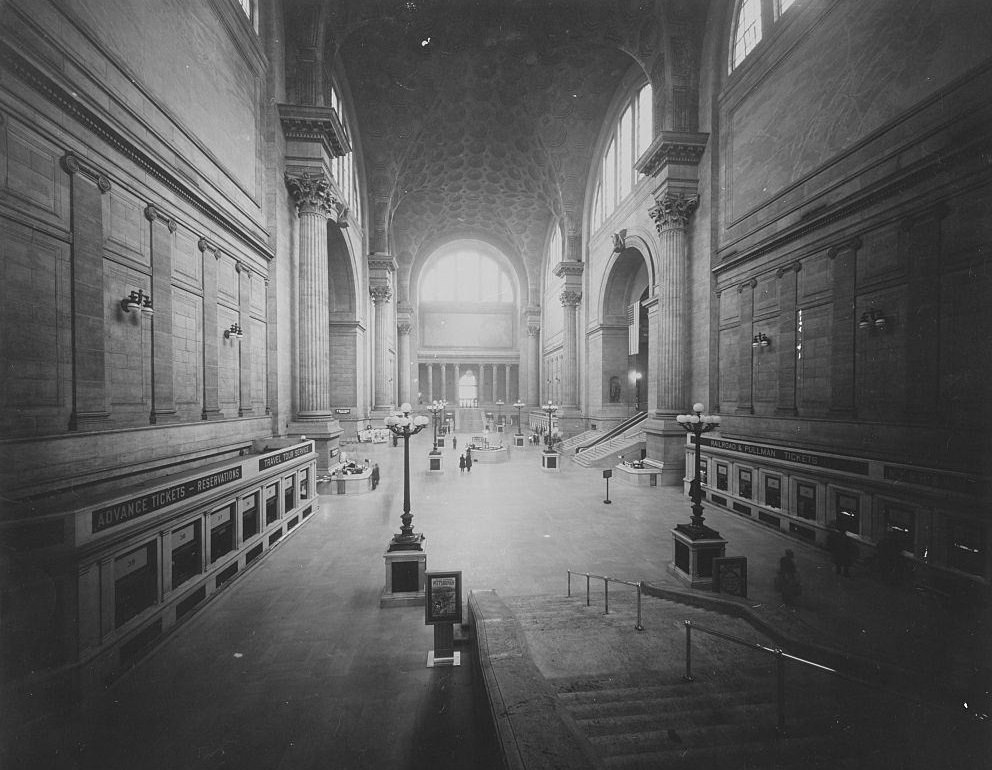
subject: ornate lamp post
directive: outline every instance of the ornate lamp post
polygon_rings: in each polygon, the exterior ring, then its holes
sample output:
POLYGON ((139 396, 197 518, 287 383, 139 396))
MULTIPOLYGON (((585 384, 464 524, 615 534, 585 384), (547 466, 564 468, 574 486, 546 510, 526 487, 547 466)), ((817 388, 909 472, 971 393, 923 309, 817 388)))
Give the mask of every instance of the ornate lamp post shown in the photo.
POLYGON ((678 524, 672 531, 674 539, 674 574, 693 588, 711 588, 714 581, 714 561, 725 556, 727 541, 721 538, 719 533, 704 524, 701 482, 701 435, 718 427, 720 423, 720 416, 703 414, 703 404, 695 403, 691 414, 677 415, 676 420, 691 436, 695 449, 695 468, 694 477, 690 484, 689 495, 692 502, 692 516, 689 524, 678 524))
POLYGON ((495 402, 497 407, 497 432, 499 432, 499 428, 502 424, 502 409, 504 405, 504 401, 501 399, 499 399, 495 402))
POLYGON ((435 400, 426 408, 431 412, 433 420, 433 446, 432 453, 438 453, 437 432, 437 427, 439 415, 444 411, 446 404, 443 400, 439 401, 435 400))
POLYGON ((411 404, 403 403, 400 407, 401 414, 393 414, 385 419, 385 426, 396 436, 404 440, 404 499, 401 532, 393 536, 388 550, 416 550, 420 548, 420 543, 423 539, 423 535, 414 533, 412 525, 413 516, 410 512, 410 484, 409 441, 410 437, 420 432, 429 422, 428 418, 421 415, 410 418, 411 404))
POLYGON ((515 435, 522 435, 521 411, 525 404, 518 398, 516 402, 512 406, 517 409, 518 413, 517 430, 515 435))
POLYGON ((702 434, 713 430, 719 426, 721 418, 717 415, 704 415, 702 403, 695 403, 693 407, 693 413, 677 415, 676 420, 686 431, 692 435, 695 446, 695 461, 694 478, 690 484, 690 498, 692 502, 691 526, 701 528, 705 527, 701 500, 702 496, 701 485, 701 459, 700 438, 702 434))
POLYGON ((547 414, 548 418, 547 440, 546 441, 547 446, 545 451, 549 452, 553 452, 552 431, 552 420, 553 416, 557 411, 559 407, 550 400, 542 406, 542 410, 547 414))

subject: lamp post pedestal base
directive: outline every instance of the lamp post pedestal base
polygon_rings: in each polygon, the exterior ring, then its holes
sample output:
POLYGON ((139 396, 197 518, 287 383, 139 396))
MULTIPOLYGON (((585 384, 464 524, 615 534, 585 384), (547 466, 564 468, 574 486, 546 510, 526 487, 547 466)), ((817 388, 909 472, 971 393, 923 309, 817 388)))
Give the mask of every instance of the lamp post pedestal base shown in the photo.
POLYGON ((524 447, 525 443, 525 437, 521 434, 514 434, 514 447, 524 447))
POLYGON ((442 453, 438 450, 431 450, 428 454, 428 472, 443 472, 442 453))
POLYGON ((556 452, 552 452, 542 451, 541 455, 542 459, 542 471, 559 472, 560 470, 560 454, 556 452))
POLYGON ((669 572, 691 588, 713 589, 713 560, 725 556, 727 541, 720 537, 719 533, 703 525, 679 524, 673 531, 675 560, 668 565, 669 572))
POLYGON ((380 608, 404 606, 422 606, 425 599, 425 577, 427 556, 424 539, 421 535, 419 541, 412 548, 391 541, 384 554, 385 566, 385 585, 380 597, 380 608))

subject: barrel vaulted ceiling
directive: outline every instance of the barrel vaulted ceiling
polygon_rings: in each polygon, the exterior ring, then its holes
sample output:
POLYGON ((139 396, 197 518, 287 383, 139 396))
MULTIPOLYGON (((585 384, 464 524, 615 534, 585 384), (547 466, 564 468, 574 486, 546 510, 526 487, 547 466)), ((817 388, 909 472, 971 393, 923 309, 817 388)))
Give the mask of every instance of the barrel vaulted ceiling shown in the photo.
MULTIPOLYGON (((639 68, 654 79, 664 60, 665 3, 656 0, 389 0, 288 0, 286 37, 291 41, 311 40, 320 47, 324 72, 335 66, 344 70, 354 105, 354 127, 366 174, 371 250, 390 252, 399 258, 401 278, 412 262, 452 238, 478 238, 493 243, 526 269, 531 290, 539 287, 543 252, 551 222, 561 216, 570 235, 581 233, 582 206, 600 129, 619 86, 639 68)), ((673 3, 677 16, 692 16, 702 2, 673 3)))

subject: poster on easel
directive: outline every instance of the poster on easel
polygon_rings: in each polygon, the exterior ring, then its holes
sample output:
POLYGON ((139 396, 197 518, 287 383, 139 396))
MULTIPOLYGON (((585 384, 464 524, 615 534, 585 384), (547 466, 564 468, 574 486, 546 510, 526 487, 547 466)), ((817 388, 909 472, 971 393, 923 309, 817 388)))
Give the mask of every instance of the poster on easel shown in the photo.
POLYGON ((446 623, 462 623, 462 618, 462 571, 446 572, 433 572, 429 571, 425 573, 426 579, 425 624, 430 625, 446 623))

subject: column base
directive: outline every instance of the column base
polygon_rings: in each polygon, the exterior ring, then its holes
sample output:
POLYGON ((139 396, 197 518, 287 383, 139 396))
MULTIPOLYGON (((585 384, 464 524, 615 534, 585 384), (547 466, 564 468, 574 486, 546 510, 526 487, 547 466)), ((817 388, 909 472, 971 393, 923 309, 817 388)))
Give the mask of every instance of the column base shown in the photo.
POLYGON ((314 440, 317 457, 316 471, 318 475, 325 475, 329 473, 330 468, 336 464, 335 459, 340 451, 340 437, 342 430, 336 419, 325 419, 318 421, 297 420, 290 423, 287 429, 287 435, 291 437, 298 436, 306 436, 307 439, 314 440))
POLYGON ((443 461, 442 463, 443 456, 440 451, 432 450, 428 452, 428 472, 443 472, 443 461))
POLYGON ((550 452, 542 451, 541 454, 542 470, 552 472, 560 472, 561 456, 559 452, 550 452))
POLYGON ((686 459, 686 431, 675 421, 674 416, 668 415, 662 417, 657 415, 644 421, 646 457, 661 464, 661 471, 658 475, 658 484, 662 486, 677 486, 682 484, 685 475, 686 459))
POLYGON ((80 431, 97 430, 102 428, 109 427, 111 416, 109 412, 105 411, 99 411, 97 412, 75 412, 71 415, 69 423, 69 430, 76 431, 80 431))
POLYGON ((685 584, 692 588, 712 590, 714 583, 713 559, 725 557, 727 541, 720 537, 719 533, 703 525, 679 524, 673 531, 675 560, 668 565, 668 571, 685 584))
POLYGON ((384 554, 385 566, 385 585, 380 596, 380 608, 404 606, 422 606, 425 600, 426 564, 427 555, 424 546, 424 537, 420 536, 420 550, 394 550, 392 541, 384 554))

